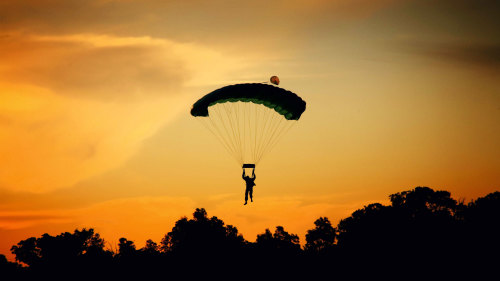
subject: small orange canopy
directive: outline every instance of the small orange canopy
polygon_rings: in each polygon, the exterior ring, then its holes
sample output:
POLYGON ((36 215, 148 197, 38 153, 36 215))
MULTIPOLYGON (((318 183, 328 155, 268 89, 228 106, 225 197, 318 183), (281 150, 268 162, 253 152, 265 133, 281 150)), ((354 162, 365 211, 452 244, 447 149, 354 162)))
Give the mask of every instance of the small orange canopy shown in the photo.
POLYGON ((278 77, 276 76, 272 76, 270 79, 270 81, 272 84, 279 85, 280 81, 278 77))

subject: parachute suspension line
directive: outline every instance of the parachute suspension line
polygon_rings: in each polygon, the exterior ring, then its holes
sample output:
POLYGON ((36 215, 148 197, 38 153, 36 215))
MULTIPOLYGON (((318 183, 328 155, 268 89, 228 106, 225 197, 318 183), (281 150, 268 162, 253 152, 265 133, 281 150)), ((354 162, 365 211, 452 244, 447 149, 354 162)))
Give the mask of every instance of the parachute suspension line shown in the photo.
MULTIPOLYGON (((245 118, 245 115, 241 108, 241 102, 237 102, 236 104, 237 112, 237 117, 238 115, 237 122, 237 126, 238 130, 240 133, 240 142, 242 149, 243 153, 246 153, 245 152, 245 139, 246 131, 244 125, 244 124, 245 123, 241 124, 242 120, 244 122, 245 118)), ((244 154, 243 154, 243 158, 245 162, 245 159, 244 154)))
POLYGON ((274 138, 273 142, 269 145, 264 153, 265 154, 271 151, 277 144, 281 139, 296 123, 296 121, 288 121, 286 121, 290 123, 285 125, 286 126, 281 127, 281 129, 277 136, 274 138))
POLYGON ((245 160, 242 143, 239 122, 239 116, 238 112, 237 103, 230 103, 232 104, 226 103, 226 107, 229 113, 231 118, 230 119, 231 124, 234 131, 234 135, 237 146, 239 150, 239 154, 241 159, 241 163, 243 164, 245 160))
POLYGON ((238 160, 238 155, 237 151, 238 151, 236 147, 236 143, 234 139, 234 129, 232 135, 229 129, 228 130, 228 126, 229 125, 225 124, 229 122, 226 120, 224 120, 223 115, 222 115, 218 106, 219 105, 215 105, 214 107, 213 105, 214 110, 217 114, 216 115, 219 119, 223 126, 226 133, 226 135, 225 135, 228 140, 228 143, 230 143, 232 148, 233 148, 234 154, 234 155, 237 159, 237 163, 238 161, 241 165, 242 164, 241 155, 239 159, 238 160))
POLYGON ((274 141, 275 137, 280 133, 277 134, 277 132, 281 132, 281 130, 285 127, 286 123, 286 119, 282 118, 281 118, 279 122, 275 127, 267 142, 265 147, 267 148, 272 141, 274 141))
POLYGON ((259 161, 262 156, 264 151, 269 142, 269 141, 272 137, 275 130, 275 127, 281 122, 275 122, 275 120, 274 115, 271 121, 271 124, 265 133, 265 137, 261 144, 261 148, 260 149, 257 158, 259 161))
POLYGON ((254 148, 252 144, 253 135, 252 134, 252 124, 251 120, 252 116, 252 110, 251 112, 252 107, 249 105, 253 103, 241 103, 244 109, 245 113, 244 123, 245 122, 247 123, 243 125, 248 132, 248 134, 245 139, 247 152, 250 154, 248 154, 249 158, 251 155, 251 159, 253 162, 254 156, 254 148))
POLYGON ((245 141, 247 144, 247 148, 249 151, 250 155, 253 155, 252 144, 251 146, 252 134, 250 118, 251 116, 250 108, 248 105, 248 103, 242 103, 245 113, 245 116, 244 121, 246 121, 246 124, 244 124, 246 130, 248 124, 248 137, 245 137, 245 141))
POLYGON ((261 116, 259 113, 261 108, 252 103, 251 102, 248 106, 249 110, 251 110, 253 114, 250 121, 253 121, 253 125, 254 129, 252 130, 253 132, 253 138, 252 143, 253 147, 252 152, 252 161, 255 162, 256 156, 258 131, 259 127, 259 117, 261 116))
POLYGON ((252 159, 254 163, 257 162, 257 159, 262 141, 265 135, 264 134, 266 128, 268 123, 269 119, 268 111, 266 111, 267 108, 263 106, 259 106, 257 105, 254 107, 258 108, 256 117, 257 128, 255 132, 256 135, 255 148, 253 159, 252 159))
POLYGON ((242 120, 242 113, 240 109, 240 103, 242 102, 236 102, 236 110, 233 112, 235 112, 236 120, 235 118, 236 124, 236 129, 237 129, 240 146, 240 148, 242 156, 242 161, 245 161, 245 139, 243 138, 244 139, 241 138, 242 134, 241 130, 243 129, 243 136, 245 132, 244 127, 245 126, 240 126, 241 120, 245 121, 244 120, 244 117, 242 120))
POLYGON ((216 126, 210 116, 205 118, 207 118, 208 119, 203 119, 199 118, 200 122, 207 128, 208 128, 211 133, 215 135, 219 142, 221 142, 227 151, 231 154, 232 150, 229 145, 226 142, 221 136, 218 126, 216 126), (218 131, 218 133, 214 132, 217 131, 218 131))
POLYGON ((236 102, 236 103, 227 104, 230 110, 232 119, 236 134, 239 146, 242 164, 244 164, 245 158, 244 141, 245 140, 241 138, 242 133, 241 131, 242 129, 240 125, 241 119, 241 115, 240 108, 239 106, 240 102, 236 102))
POLYGON ((261 108, 263 112, 264 119, 264 123, 262 127, 262 130, 260 134, 260 138, 257 144, 257 149, 255 157, 255 161, 256 163, 259 159, 260 152, 262 151, 262 148, 267 135, 267 132, 271 126, 274 118, 273 119, 274 116, 269 114, 269 109, 265 107, 261 107, 261 108))
MULTIPOLYGON (((214 129, 218 131, 219 131, 219 128, 214 124, 213 123, 211 127, 208 122, 209 121, 199 121, 212 133, 227 151, 230 155, 233 155, 233 152, 231 148, 221 136, 219 132, 219 134, 215 133, 214 129)), ((213 120, 211 119, 207 119, 211 122, 213 122, 213 120)))
POLYGON ((276 114, 274 114, 271 119, 270 125, 266 131, 265 133, 265 137, 261 144, 261 149, 260 147, 259 153, 257 157, 257 161, 260 161, 261 158, 266 150, 266 149, 273 137, 275 133, 280 126, 284 119, 279 116, 278 118, 276 114))
MULTIPOLYGON (((226 134, 223 133, 225 132, 221 129, 218 128, 220 127, 216 124, 219 122, 215 122, 214 119, 210 118, 210 120, 215 128, 216 128, 219 134, 219 138, 226 144, 231 155, 236 161, 238 164, 240 160, 236 157, 236 151, 233 144, 231 143, 230 138, 229 139, 226 128, 226 134)), ((214 113, 215 117, 219 117, 220 120, 221 118, 220 113, 218 110, 214 110, 215 114, 214 113)), ((223 125, 225 129, 225 123, 221 122, 223 125)))
POLYGON ((242 113, 240 112, 240 108, 239 106, 240 102, 236 102, 235 106, 235 110, 233 110, 235 119, 233 120, 235 125, 235 129, 237 133, 240 150, 240 152, 242 160, 242 164, 244 164, 245 159, 244 140, 243 138, 242 140, 242 134, 241 129, 242 131, 242 126, 240 126, 241 118, 242 113))
POLYGON ((290 121, 288 126, 284 126, 281 131, 280 131, 275 139, 274 143, 271 144, 271 148, 278 143, 283 136, 287 134, 287 132, 298 122, 296 121, 290 121))
POLYGON ((262 125, 260 129, 259 136, 257 143, 256 154, 254 160, 256 162, 260 153, 266 134, 267 131, 270 125, 270 121, 272 121, 272 116, 270 117, 268 116, 268 112, 265 108, 261 108, 262 120, 262 125))
POLYGON ((241 164, 243 164, 243 159, 241 147, 241 143, 238 137, 238 133, 237 129, 236 124, 233 124, 234 119, 233 116, 234 110, 231 110, 231 108, 228 108, 228 103, 223 103, 222 105, 226 112, 226 116, 228 117, 229 124, 231 128, 233 139, 239 155, 241 164), (236 130, 235 128, 236 126, 236 130))
POLYGON ((263 138, 260 143, 260 146, 258 152, 257 159, 255 160, 259 161, 262 156, 268 142, 268 140, 272 137, 272 133, 279 125, 281 120, 282 121, 283 120, 281 116, 272 112, 274 110, 272 109, 267 109, 267 112, 269 112, 273 114, 269 120, 268 125, 264 133, 263 134, 263 138))
POLYGON ((253 146, 254 146, 253 150, 253 154, 252 161, 256 162, 255 161, 255 157, 256 159, 258 144, 259 136, 259 131, 262 123, 261 119, 263 120, 262 108, 258 106, 254 106, 255 112, 254 117, 253 115, 255 125, 254 136, 253 146))
POLYGON ((256 134, 255 149, 253 159, 254 162, 256 162, 260 147, 261 141, 264 135, 264 131, 268 120, 266 112, 262 106, 256 106, 256 108, 258 108, 256 115, 256 120, 257 128, 255 132, 256 134))
POLYGON ((240 120, 243 122, 242 126, 237 125, 239 126, 237 127, 243 128, 243 143, 242 141, 243 146, 243 150, 246 154, 246 144, 248 143, 246 140, 247 132, 245 124, 246 117, 247 117, 244 105, 242 110, 241 108, 242 108, 241 104, 243 103, 239 102, 238 103, 238 112, 243 115, 243 118, 240 120))
POLYGON ((259 107, 258 106, 254 106, 255 110, 255 114, 253 117, 255 121, 254 123, 255 123, 254 139, 253 144, 253 156, 252 160, 255 160, 256 154, 257 141, 258 123, 258 119, 260 115, 259 116, 258 111, 259 107))
POLYGON ((229 105, 233 105, 228 103, 224 103, 224 105, 226 112, 229 117, 230 125, 232 129, 236 143, 242 163, 243 159, 241 145, 241 141, 239 137, 239 128, 236 123, 237 118, 236 113, 237 111, 229 105))
POLYGON ((213 121, 210 116, 209 117, 201 118, 195 118, 197 119, 212 133, 223 146, 230 155, 238 162, 238 159, 235 157, 233 152, 230 147, 226 142, 224 138, 220 137, 222 136, 220 132, 218 127, 213 123, 213 121), (218 135, 214 130, 214 129, 218 131, 219 131, 218 135), (212 126, 209 125, 211 124, 212 126))
POLYGON ((217 128, 219 127, 215 125, 220 122, 220 125, 221 123, 224 130, 223 132, 222 129, 218 130, 220 134, 221 138, 222 138, 226 141, 232 152, 236 152, 235 151, 234 145, 233 145, 228 137, 228 131, 226 127, 225 122, 224 123, 221 115, 217 107, 212 107, 213 114, 211 114, 215 117, 212 119, 211 120, 213 125, 217 128), (219 121, 213 120, 215 119, 219 119, 219 121), (225 135, 224 133, 225 131, 225 135))
POLYGON ((242 153, 243 161, 247 160, 246 159, 245 154, 246 156, 246 143, 247 143, 245 138, 246 134, 245 125, 245 111, 241 109, 243 108, 241 106, 241 102, 237 101, 235 105, 236 109, 236 127, 238 130, 238 136, 240 140, 240 144, 242 153))
POLYGON ((291 129, 296 122, 288 120, 281 115, 276 113, 274 109, 251 102, 228 102, 216 104, 209 107, 210 115, 205 118, 198 118, 203 125, 213 134, 235 160, 239 164, 258 164, 261 160, 263 156, 274 148, 282 137, 291 129))
MULTIPOLYGON (((262 145, 264 141, 266 134, 265 134, 271 125, 272 120, 275 116, 273 115, 270 117, 271 110, 266 107, 258 107, 261 109, 262 113, 262 120, 263 124, 262 124, 260 133, 258 137, 257 143, 256 156, 260 155, 260 151, 262 150, 262 145)), ((255 158, 254 160, 255 162, 259 159, 255 158)))

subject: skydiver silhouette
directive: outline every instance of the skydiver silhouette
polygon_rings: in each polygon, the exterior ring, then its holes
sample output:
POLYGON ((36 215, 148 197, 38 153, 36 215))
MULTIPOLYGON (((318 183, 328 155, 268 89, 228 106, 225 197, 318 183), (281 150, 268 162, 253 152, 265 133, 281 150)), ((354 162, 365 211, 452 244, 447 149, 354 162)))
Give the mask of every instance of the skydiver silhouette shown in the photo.
POLYGON ((253 168, 252 175, 252 177, 246 176, 245 172, 245 168, 243 168, 243 172, 242 177, 244 181, 245 179, 246 184, 245 197, 245 201, 244 205, 247 205, 248 197, 249 195, 250 197, 251 202, 253 202, 253 188, 256 184, 254 182, 256 178, 255 172, 255 168, 253 168))

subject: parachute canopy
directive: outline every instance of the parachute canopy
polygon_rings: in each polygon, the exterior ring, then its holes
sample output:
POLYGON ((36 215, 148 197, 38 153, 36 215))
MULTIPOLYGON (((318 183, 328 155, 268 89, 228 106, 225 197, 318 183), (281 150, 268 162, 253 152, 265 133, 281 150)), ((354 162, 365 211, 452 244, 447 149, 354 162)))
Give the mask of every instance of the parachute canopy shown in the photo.
POLYGON ((242 84, 230 85, 216 90, 206 95, 196 102, 193 106, 191 113, 194 117, 203 116, 209 116, 208 107, 212 106, 218 103, 233 102, 241 101, 242 102, 251 102, 255 104, 261 104, 269 108, 273 109, 277 112, 282 115, 288 120, 298 120, 303 112, 305 111, 306 103, 296 94, 281 88, 270 85, 257 83, 253 83, 251 84, 242 84))
POLYGON ((191 115, 202 122, 217 138, 240 165, 253 165, 258 163, 264 154, 271 150, 279 140, 300 118, 306 107, 306 102, 293 92, 269 84, 250 83, 246 84, 238 84, 226 86, 213 91, 195 102, 191 110, 191 115))

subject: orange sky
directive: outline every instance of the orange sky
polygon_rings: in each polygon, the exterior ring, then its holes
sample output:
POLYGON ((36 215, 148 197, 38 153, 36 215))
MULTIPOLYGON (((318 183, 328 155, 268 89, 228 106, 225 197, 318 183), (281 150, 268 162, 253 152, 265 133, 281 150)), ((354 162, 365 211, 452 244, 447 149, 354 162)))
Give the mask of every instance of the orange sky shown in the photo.
POLYGON ((387 203, 389 194, 421 186, 449 190, 454 198, 468 201, 500 189, 500 21, 496 14, 500 5, 492 1, 444 0, 433 1, 347 0, 248 1, 68 0, 19 0, 0 2, 0 204, 0 253, 12 258, 8 249, 21 240, 48 232, 53 235, 83 227, 93 227, 113 246, 121 236, 134 241, 140 248, 149 237, 158 243, 181 216, 190 216, 197 206, 237 227, 247 240, 254 241, 257 234, 279 225, 303 238, 318 217, 327 215, 334 224, 354 211, 372 202, 387 203), (307 103, 307 109, 300 120, 271 152, 265 155, 258 168, 254 203, 243 207, 244 182, 240 178, 240 169, 213 136, 188 113, 196 99, 215 89, 231 83, 266 81, 271 75, 278 75, 284 88, 299 94, 307 103))

